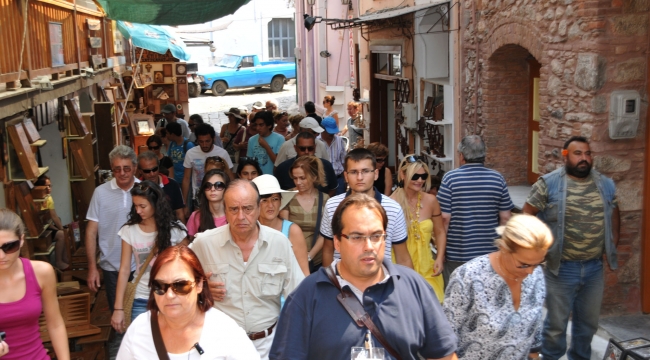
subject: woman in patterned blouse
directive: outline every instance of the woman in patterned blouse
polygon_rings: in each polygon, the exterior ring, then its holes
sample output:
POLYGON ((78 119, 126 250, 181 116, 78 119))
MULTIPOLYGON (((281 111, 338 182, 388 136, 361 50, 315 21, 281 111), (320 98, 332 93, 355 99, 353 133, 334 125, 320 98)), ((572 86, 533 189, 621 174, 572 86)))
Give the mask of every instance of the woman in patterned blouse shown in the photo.
POLYGON ((553 241, 551 233, 547 226, 535 217, 528 215, 518 215, 512 217, 505 226, 496 229, 501 237, 495 241, 498 251, 475 258, 453 272, 446 290, 443 308, 458 338, 458 348, 457 352, 459 359, 516 359, 537 358, 541 347, 542 331, 542 309, 545 296, 545 282, 542 268, 547 251, 553 241))

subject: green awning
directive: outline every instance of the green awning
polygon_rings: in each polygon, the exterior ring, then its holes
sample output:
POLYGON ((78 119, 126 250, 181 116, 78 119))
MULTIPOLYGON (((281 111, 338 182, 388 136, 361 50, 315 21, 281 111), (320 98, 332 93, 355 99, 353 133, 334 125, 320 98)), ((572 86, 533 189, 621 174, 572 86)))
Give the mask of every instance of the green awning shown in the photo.
POLYGON ((213 20, 232 14, 242 6, 248 3, 251 0, 97 0, 107 14, 107 17, 114 20, 121 20, 136 23, 158 25, 184 25, 204 23, 213 20))

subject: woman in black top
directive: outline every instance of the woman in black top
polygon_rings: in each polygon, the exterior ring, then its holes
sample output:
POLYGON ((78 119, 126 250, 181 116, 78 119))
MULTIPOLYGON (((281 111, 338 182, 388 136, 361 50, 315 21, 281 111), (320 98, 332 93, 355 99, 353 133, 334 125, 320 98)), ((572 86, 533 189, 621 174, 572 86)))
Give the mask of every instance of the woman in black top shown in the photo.
POLYGON ((388 157, 389 153, 388 149, 385 145, 375 142, 368 145, 367 148, 370 151, 375 155, 376 159, 377 169, 379 170, 379 174, 377 179, 374 183, 374 187, 378 189, 382 193, 387 196, 391 196, 393 184, 392 173, 390 169, 386 167, 388 157))
MULTIPOLYGON (((169 169, 173 168, 173 164, 172 160, 161 152, 161 147, 163 144, 162 138, 157 135, 153 135, 148 138, 146 143, 149 150, 155 153, 159 161, 160 166, 159 171, 160 173, 172 178, 173 178, 173 171, 170 175, 169 169)), ((183 179, 178 179, 179 182, 183 179)))

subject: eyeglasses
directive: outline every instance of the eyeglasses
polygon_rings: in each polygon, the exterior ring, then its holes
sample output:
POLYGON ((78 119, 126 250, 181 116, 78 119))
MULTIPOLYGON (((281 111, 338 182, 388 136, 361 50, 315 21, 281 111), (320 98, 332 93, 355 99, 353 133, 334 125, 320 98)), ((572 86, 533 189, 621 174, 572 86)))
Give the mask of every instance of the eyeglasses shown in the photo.
POLYGON ((148 146, 148 149, 152 151, 158 150, 162 147, 160 145, 158 146, 148 146))
POLYGON ((111 169, 113 173, 119 173, 123 172, 124 173, 128 173, 132 172, 133 168, 131 167, 125 166, 127 167, 116 167, 111 169))
POLYGON ((547 263, 546 261, 536 264, 527 264, 522 262, 518 260, 511 254, 512 259, 514 260, 521 265, 515 265, 516 268, 522 269, 535 268, 538 266, 540 266, 545 267, 547 263))
POLYGON ((385 156, 384 158, 376 158, 376 162, 379 163, 384 163, 386 160, 385 156))
POLYGON ((298 146, 298 148, 301 152, 305 152, 309 151, 310 152, 315 151, 315 146, 298 146))
POLYGON ((387 234, 383 233, 374 234, 370 235, 366 235, 356 234, 348 235, 341 233, 340 236, 345 238, 349 241, 354 244, 359 244, 363 243, 369 239, 371 243, 376 244, 380 242, 386 238, 387 234))
POLYGON ((176 281, 170 284, 162 282, 158 280, 153 280, 152 285, 153 292, 157 295, 165 295, 170 287, 175 294, 180 295, 188 295, 197 283, 192 281, 186 280, 182 280, 176 281))
POLYGON ((214 183, 211 183, 206 181, 203 186, 203 190, 206 191, 213 189, 213 188, 218 191, 222 191, 225 190, 226 186, 226 185, 224 182, 218 181, 214 183))
POLYGON ((406 162, 410 164, 411 163, 415 163, 422 160, 421 157, 413 155, 412 155, 405 157, 406 162))
POLYGON ((347 174, 354 177, 360 174, 365 177, 366 176, 371 173, 374 173, 375 170, 369 169, 364 169, 360 170, 354 170, 346 171, 347 174))
POLYGON ((15 240, 6 243, 0 246, 0 248, 6 255, 14 253, 20 248, 20 240, 15 240))
POLYGON ((255 209, 256 207, 253 205, 246 205, 248 206, 234 207, 227 207, 227 211, 231 214, 233 215, 237 215, 241 209, 244 213, 248 215, 252 213, 255 209))
POLYGON ((421 174, 414 174, 411 178, 412 181, 416 181, 420 179, 423 180, 427 180, 425 179, 429 176, 425 173, 421 174))
POLYGON ((156 172, 160 169, 158 168, 160 167, 156 166, 150 169, 141 169, 143 173, 150 174, 148 173, 155 172, 156 172))
POLYGON ((258 160, 254 157, 239 157, 240 163, 245 162, 251 162, 258 163, 258 160))

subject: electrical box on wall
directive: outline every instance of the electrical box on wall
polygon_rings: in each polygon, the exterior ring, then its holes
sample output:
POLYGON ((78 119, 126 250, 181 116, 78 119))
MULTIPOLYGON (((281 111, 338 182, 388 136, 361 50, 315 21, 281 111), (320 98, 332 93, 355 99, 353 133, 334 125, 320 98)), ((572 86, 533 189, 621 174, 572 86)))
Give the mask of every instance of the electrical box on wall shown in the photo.
POLYGON ((640 96, 638 91, 630 90, 620 90, 612 92, 610 100, 609 129, 609 135, 611 139, 617 139, 632 138, 636 137, 639 123, 640 111, 640 96))
POLYGON ((404 120, 403 126, 407 128, 413 129, 417 128, 417 109, 416 104, 408 103, 402 103, 402 116, 404 120))

